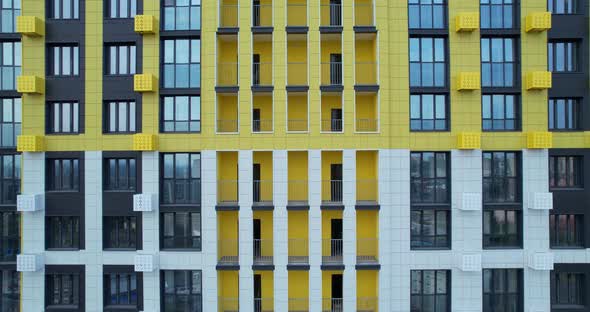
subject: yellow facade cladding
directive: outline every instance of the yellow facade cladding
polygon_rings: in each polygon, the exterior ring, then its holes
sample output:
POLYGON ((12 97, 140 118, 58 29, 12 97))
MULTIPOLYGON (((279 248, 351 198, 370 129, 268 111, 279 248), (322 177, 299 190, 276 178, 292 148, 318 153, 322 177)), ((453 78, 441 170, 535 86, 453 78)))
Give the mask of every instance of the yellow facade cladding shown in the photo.
MULTIPOLYGON (((217 96, 215 92, 217 56, 218 1, 202 1, 202 58, 202 134, 158 134, 160 151, 186 150, 190 151, 213 150, 264 149, 262 150, 315 148, 328 149, 356 148, 360 149, 397 148, 447 150, 457 148, 457 135, 462 132, 481 132, 481 91, 457 92, 453 85, 454 79, 461 72, 480 72, 479 30, 458 33, 453 31, 457 14, 479 12, 479 0, 449 1, 449 20, 451 132, 435 133, 409 133, 409 122, 407 1, 375 1, 375 9, 379 74, 378 116, 380 125, 378 133, 354 133, 355 105, 354 76, 355 62, 354 6, 348 0, 343 7, 343 31, 341 39, 344 65, 344 89, 343 93, 344 133, 320 133, 321 94, 319 90, 320 74, 320 0, 308 0, 308 6, 310 31, 308 35, 309 99, 309 133, 286 133, 287 94, 285 90, 286 80, 286 1, 273 1, 273 17, 274 25, 272 56, 274 73, 273 114, 274 132, 253 134, 251 130, 251 117, 252 99, 250 74, 252 57, 251 6, 245 1, 239 8, 239 25, 241 30, 238 36, 239 81, 238 114, 240 121, 239 134, 216 134, 215 128, 217 96)), ((85 133, 77 136, 45 136, 46 150, 132 150, 132 135, 102 135, 102 42, 103 0, 86 0, 85 133)), ((547 90, 527 91, 522 82, 522 132, 482 133, 481 149, 526 149, 527 131, 547 131, 547 90)), ((546 32, 530 33, 525 32, 527 14, 546 11, 546 0, 527 0, 521 2, 521 61, 522 79, 529 71, 546 71, 546 32)), ((23 98, 23 135, 45 135, 45 100, 42 94, 25 94, 23 98)), ((23 37, 23 75, 45 76, 45 38, 41 37, 23 37)), ((143 93, 142 115, 142 133, 151 134, 158 133, 159 92, 143 93)), ((145 34, 143 42, 143 72, 159 78, 159 36, 157 31, 153 34, 145 34)), ((587 147, 584 134, 567 134, 555 133, 553 148, 576 148, 587 147)), ((22 14, 45 20, 44 6, 32 1, 23 1, 22 14)), ((144 14, 156 17, 156 29, 160 28, 160 1, 144 1, 144 14)))

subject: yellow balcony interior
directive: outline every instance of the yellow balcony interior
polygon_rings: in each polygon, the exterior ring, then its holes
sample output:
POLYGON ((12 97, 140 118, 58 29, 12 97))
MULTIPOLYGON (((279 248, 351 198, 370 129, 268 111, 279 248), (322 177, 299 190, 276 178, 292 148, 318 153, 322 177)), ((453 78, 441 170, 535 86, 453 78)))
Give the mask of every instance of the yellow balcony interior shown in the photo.
POLYGON ((261 298, 255 298, 255 311, 274 311, 274 275, 272 271, 254 271, 254 275, 260 275, 261 285, 260 291, 261 295, 261 298))
POLYGON ((272 93, 254 93, 252 99, 253 102, 252 107, 252 132, 256 133, 263 132, 273 132, 273 97, 272 93))
POLYGON ((342 26, 342 4, 331 4, 335 1, 327 0, 320 0, 320 26, 342 26))
POLYGON ((260 0, 258 5, 253 5, 252 24, 253 27, 265 27, 273 25, 273 0, 260 0))
POLYGON ((365 311, 378 312, 378 271, 366 270, 356 270, 357 278, 357 283, 356 287, 357 295, 357 311, 365 311))
POLYGON ((356 195, 357 205, 378 205, 378 151, 356 151, 356 195))
POLYGON ((239 311, 239 271, 218 271, 218 312, 235 311, 239 311))
POLYGON ((307 0, 287 0, 287 26, 307 26, 307 0))
POLYGON ((217 133, 237 133, 239 130, 239 119, 238 98, 237 94, 227 94, 221 93, 217 95, 217 112, 216 110, 217 117, 217 133))
POLYGON ((252 86, 273 86, 273 49, 272 34, 253 34, 253 53, 252 64, 253 68, 252 75, 252 86))
POLYGON ((254 186, 253 195, 253 200, 254 206, 263 206, 272 205, 273 199, 273 159, 271 151, 255 151, 253 154, 253 188, 254 186))
POLYGON ((288 34, 287 37, 287 76, 287 85, 292 86, 308 86, 308 59, 307 38, 307 34, 288 34))
POLYGON ((308 211, 288 211, 288 263, 291 265, 305 265, 309 264, 309 234, 308 211))
POLYGON ((231 152, 217 152, 217 182, 218 188, 217 193, 219 206, 228 205, 234 206, 238 205, 238 152, 233 151, 231 152))
POLYGON ((309 271, 292 271, 292 270, 288 272, 288 312, 305 311, 309 311, 309 271))
POLYGON ((378 211, 374 210, 357 210, 356 213, 357 239, 357 264, 372 265, 379 264, 379 241, 378 232, 379 228, 378 211))
POLYGON ((342 151, 322 151, 321 157, 322 167, 322 204, 331 203, 342 203, 342 186, 342 151))
POLYGON ((377 54, 377 35, 374 33, 357 33, 355 36, 355 85, 378 85, 377 54))
POLYGON ((355 21, 354 26, 374 26, 374 15, 373 0, 354 0, 354 11, 355 21))
POLYGON ((308 151, 288 151, 288 206, 308 205, 308 197, 309 193, 308 186, 308 151))
POLYGON ((253 223, 255 227, 258 222, 260 225, 260 238, 255 238, 253 243, 254 247, 254 256, 253 260, 254 265, 273 265, 273 211, 253 211, 253 223))
POLYGON ((343 212, 340 210, 321 210, 322 220, 322 264, 341 264, 343 259, 342 260, 343 245, 342 238, 333 237, 333 223, 341 223, 343 219, 343 212))
POLYGON ((219 0, 219 27, 234 28, 239 27, 238 22, 239 14, 238 0, 219 0))
POLYGON ((300 93, 289 92, 287 96, 287 131, 292 132, 305 132, 309 131, 309 127, 308 98, 307 92, 298 92, 300 93))
POLYGON ((238 36, 234 34, 217 35, 217 86, 238 86, 238 36))
POLYGON ((355 97, 355 132, 379 132, 378 94, 373 92, 356 92, 355 97))
POLYGON ((344 288, 343 281, 343 271, 335 271, 323 270, 322 273, 322 311, 343 311, 342 300, 343 298, 340 296, 335 296, 334 294, 342 293, 344 288), (333 289, 333 284, 340 287, 342 289, 333 289))
POLYGON ((339 133, 344 131, 343 110, 343 105, 342 94, 334 92, 335 93, 329 92, 331 93, 322 93, 321 98, 321 132, 332 132, 339 133))
POLYGON ((238 235, 239 227, 238 211, 217 211, 218 245, 218 265, 237 265, 239 262, 239 239, 238 235))
POLYGON ((342 85, 342 64, 341 60, 334 59, 335 55, 342 56, 342 38, 340 34, 321 34, 320 50, 321 64, 321 85, 342 85))

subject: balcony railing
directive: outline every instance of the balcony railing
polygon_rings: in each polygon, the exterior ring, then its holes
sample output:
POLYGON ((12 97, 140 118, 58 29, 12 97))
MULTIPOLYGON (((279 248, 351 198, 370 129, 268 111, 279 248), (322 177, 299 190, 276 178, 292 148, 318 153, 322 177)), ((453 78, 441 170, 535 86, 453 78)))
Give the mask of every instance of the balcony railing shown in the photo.
POLYGON ((220 27, 232 28, 239 27, 238 23, 239 17, 239 9, 238 5, 221 5, 220 8, 220 27))
POLYGON ((355 3, 354 7, 355 11, 355 22, 354 26, 369 27, 374 25, 374 15, 373 4, 369 2, 365 2, 363 3, 355 3))
POLYGON ((342 203, 343 199, 343 180, 322 180, 322 202, 335 203, 342 203))
POLYGON ((239 262, 239 241, 236 239, 222 239, 218 241, 218 265, 237 265, 239 262))
POLYGON ((273 241, 268 239, 253 239, 253 259, 254 265, 273 265, 273 241))
POLYGON ((272 132, 273 130, 273 120, 269 120, 253 119, 252 124, 252 131, 255 132, 272 132))
POLYGON ((343 239, 322 239, 322 264, 342 264, 343 258, 343 239))
POLYGON ((342 132, 343 130, 343 120, 341 119, 328 119, 324 120, 321 120, 321 131, 324 132, 342 132))
POLYGON ((288 180, 288 201, 290 205, 299 203, 303 204, 307 204, 308 200, 308 180, 288 180))
POLYGON ((272 86, 272 71, 273 73, 272 63, 260 63, 256 62, 252 64, 253 73, 252 71, 252 86, 272 86))
POLYGON ((325 27, 338 27, 342 26, 342 4, 323 4, 320 9, 320 13, 321 17, 320 26, 325 27))
POLYGON ((252 27, 268 27, 272 26, 272 5, 268 4, 254 4, 252 8, 253 9, 252 14, 252 27))
POLYGON ((377 62, 355 62, 355 85, 377 85, 377 62))
POLYGON ((307 78, 308 78, 307 67, 307 62, 289 62, 287 66, 288 66, 287 72, 288 76, 287 83, 290 86, 304 86, 308 85, 307 78))
POLYGON ((377 132, 378 128, 378 119, 357 118, 356 121, 356 131, 359 132, 377 132))
POLYGON ((343 312, 344 308, 343 307, 343 299, 341 298, 322 298, 322 312, 343 312))
POLYGON ((365 203, 376 204, 378 197, 378 183, 377 179, 357 179, 356 184, 357 193, 356 195, 357 199, 357 203, 365 203))
POLYGON ((235 312, 239 311, 239 298, 219 297, 218 300, 218 311, 221 312, 235 312))
POLYGON ((378 298, 374 297, 358 297, 357 300, 357 312, 374 312, 378 311, 378 298))
POLYGON ((238 86, 238 63, 218 63, 217 82, 217 86, 238 86))
POLYGON ((217 184, 218 186, 218 205, 229 204, 234 205, 238 203, 238 180, 218 180, 217 184))
POLYGON ((309 299, 307 298, 289 298, 288 301, 288 312, 309 312, 309 299))
POLYGON ((308 131, 308 121, 305 119, 290 119, 286 122, 288 122, 288 131, 293 132, 303 132, 308 131))
POLYGON ((378 240, 375 238, 357 238, 357 264, 378 264, 378 240))
POLYGON ((321 67, 321 85, 328 86, 341 86, 343 83, 342 76, 343 78, 343 71, 342 62, 322 62, 321 67))
POLYGON ((287 3, 287 26, 292 26, 296 27, 301 26, 307 26, 307 5, 303 3, 287 3))
POLYGON ((254 204, 272 203, 273 199, 273 180, 253 180, 253 200, 254 204))
POLYGON ((270 312, 274 311, 273 304, 274 306, 274 299, 272 298, 254 298, 254 304, 253 311, 256 312, 270 312))
POLYGON ((288 239, 288 263, 297 265, 298 264, 309 264, 309 250, 308 239, 297 238, 295 239, 288 239))
POLYGON ((238 120, 217 120, 217 132, 222 133, 234 133, 238 132, 238 120))

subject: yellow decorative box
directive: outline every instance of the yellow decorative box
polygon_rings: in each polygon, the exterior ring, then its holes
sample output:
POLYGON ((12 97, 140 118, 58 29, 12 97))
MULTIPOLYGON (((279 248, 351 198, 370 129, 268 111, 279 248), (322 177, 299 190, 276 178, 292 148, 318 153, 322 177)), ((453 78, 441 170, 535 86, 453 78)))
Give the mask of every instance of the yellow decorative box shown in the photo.
POLYGON ((154 16, 152 15, 136 15, 134 19, 134 31, 138 33, 145 34, 152 34, 156 32, 156 20, 154 16))
POLYGON ((17 92, 21 93, 36 94, 40 94, 44 93, 45 87, 45 80, 41 77, 29 75, 30 76, 21 76, 23 75, 17 77, 17 92))
POLYGON ((17 138, 17 151, 22 152, 40 152, 44 150, 44 140, 43 136, 27 135, 19 135, 17 138))
POLYGON ((16 32, 23 34, 21 35, 36 37, 45 35, 45 26, 44 21, 34 16, 17 16, 16 21, 16 32))
POLYGON ((545 31, 551 29, 552 25, 552 21, 551 20, 552 16, 550 12, 535 12, 530 14, 526 16, 526 32, 538 32, 545 31))
POLYGON ((481 134, 476 132, 462 132, 458 134, 457 139, 457 148, 460 149, 466 150, 473 149, 480 149, 481 147, 481 134))
POLYGON ((153 151, 157 150, 158 145, 157 142, 157 136, 153 134, 137 134, 133 135, 133 150, 138 151, 153 151))
POLYGON ((530 149, 539 149, 552 148, 552 133, 550 132, 531 132, 527 133, 527 148, 530 149))
POLYGON ((478 90, 480 89, 480 74, 477 72, 462 72, 458 74, 457 79, 457 90, 461 91, 478 90))
POLYGON ((460 13, 456 16, 455 20, 455 24, 456 32, 470 32, 479 29, 479 23, 480 25, 479 17, 479 13, 475 12, 470 12, 468 13, 460 13))

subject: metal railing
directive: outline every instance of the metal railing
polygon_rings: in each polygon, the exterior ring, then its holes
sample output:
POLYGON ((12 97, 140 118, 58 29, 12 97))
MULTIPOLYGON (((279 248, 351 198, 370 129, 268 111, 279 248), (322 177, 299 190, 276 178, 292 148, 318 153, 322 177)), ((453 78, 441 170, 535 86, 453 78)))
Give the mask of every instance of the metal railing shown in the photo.
POLYGON ((356 192, 357 202, 367 202, 376 203, 378 199, 378 183, 377 179, 356 179, 356 192))
POLYGON ((253 311, 256 312, 270 312, 274 311, 273 304, 274 306, 274 299, 272 298, 254 298, 254 304, 253 311))
POLYGON ((218 180, 217 182, 218 190, 217 188, 218 194, 218 204, 238 204, 238 180, 218 180))
POLYGON ((356 131, 359 132, 376 132, 378 129, 378 119, 357 118, 356 121, 356 131))
POLYGON ((273 180, 253 180, 253 203, 261 203, 268 202, 272 203, 273 197, 273 180))
POLYGON ((308 312, 309 310, 309 299, 307 298, 288 298, 288 312, 308 312))
POLYGON ((287 26, 307 26, 307 6, 304 1, 304 3, 287 3, 287 26))
POLYGON ((343 299, 341 298, 322 298, 322 312, 343 312, 343 299))
POLYGON ((255 265, 273 265, 273 241, 268 239, 253 239, 253 261, 255 265))
POLYGON ((378 298, 376 297, 357 297, 357 312, 374 312, 378 311, 378 298))
POLYGON ((239 22, 239 6, 237 5, 222 5, 224 4, 220 5, 220 27, 225 27, 230 28, 239 27, 238 20, 239 22))
POLYGON ((321 131, 324 132, 342 132, 343 130, 343 120, 341 119, 329 119, 325 120, 321 120, 321 131))
POLYGON ((355 85, 377 85, 377 62, 355 62, 355 85))
POLYGON ((342 4, 322 4, 320 10, 320 26, 324 27, 329 26, 337 27, 342 25, 342 4))
POLYGON ((289 119, 287 122, 288 129, 286 130, 293 132, 301 132, 308 131, 308 121, 304 119, 289 119))
POLYGON ((221 312, 238 312, 239 310, 239 298, 218 297, 218 311, 221 312))
POLYGON ((238 120, 217 120, 217 132, 222 133, 234 133, 238 132, 238 120))
POLYGON ((343 239, 322 239, 322 264, 342 264, 343 258, 343 239))
POLYGON ((371 0, 359 2, 359 0, 354 1, 359 3, 354 4, 355 23, 354 26, 374 26, 374 10, 373 5, 371 0))
POLYGON ((293 239, 288 239, 288 264, 309 264, 309 247, 307 239, 299 238, 293 239))
POLYGON ((343 84, 343 71, 342 62, 321 62, 321 84, 326 85, 339 86, 343 84))
POLYGON ((374 238, 357 238, 357 264, 378 264, 378 239, 374 238))
POLYGON ((252 64, 252 86, 268 86, 272 85, 272 71, 273 73, 272 63, 261 63, 256 62, 252 64))
POLYGON ((298 202, 307 203, 309 194, 308 191, 308 180, 288 180, 288 202, 298 202))
POLYGON ((239 263, 239 243, 238 239, 219 239, 218 242, 218 264, 223 265, 234 265, 239 263))
POLYGON ((252 124, 252 131, 255 132, 271 132, 273 129, 273 120, 267 120, 253 119, 252 124))
POLYGON ((307 78, 308 78, 307 67, 308 67, 306 62, 289 62, 287 65, 287 84, 291 86, 304 86, 308 85, 307 78))
POLYGON ((217 74, 217 86, 238 86, 238 63, 218 63, 217 74))
POLYGON ((272 26, 272 13, 273 8, 271 4, 253 4, 252 10, 252 27, 261 27, 272 26))
POLYGON ((343 200, 343 180, 322 180, 322 202, 341 203, 343 200))

